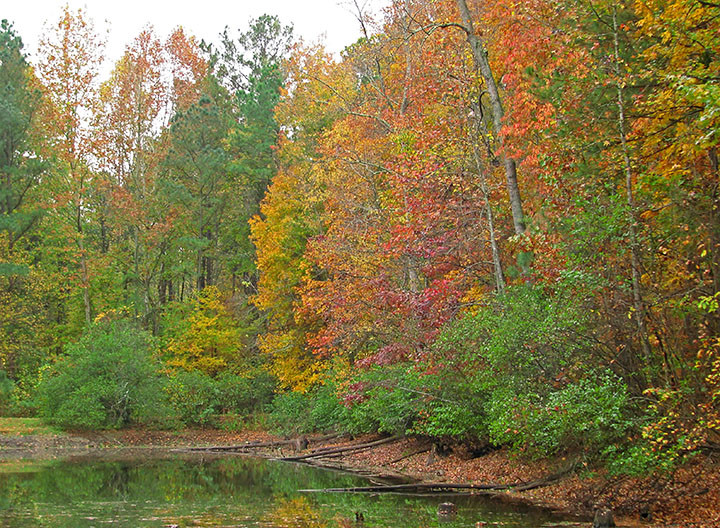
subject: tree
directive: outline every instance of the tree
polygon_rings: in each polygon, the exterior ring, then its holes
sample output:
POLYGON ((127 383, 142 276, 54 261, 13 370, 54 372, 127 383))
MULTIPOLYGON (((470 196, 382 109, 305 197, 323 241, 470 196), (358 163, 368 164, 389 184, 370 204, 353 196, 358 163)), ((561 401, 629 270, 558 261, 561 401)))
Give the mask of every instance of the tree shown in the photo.
POLYGON ((245 283, 253 286, 256 282, 255 251, 250 241, 250 231, 248 221, 259 212, 259 206, 277 169, 274 151, 279 129, 274 116, 274 109, 279 100, 284 78, 281 63, 288 51, 292 38, 292 27, 282 25, 277 17, 265 15, 250 21, 248 30, 233 40, 226 29, 222 36, 221 46, 214 56, 214 68, 220 82, 231 92, 236 122, 229 132, 227 147, 231 160, 228 168, 233 187, 240 192, 240 200, 235 200, 228 212, 234 227, 223 236, 222 243, 226 251, 233 255, 228 264, 233 277, 237 276, 245 283))
POLYGON ((103 84, 101 91, 102 110, 99 117, 102 139, 99 152, 103 165, 102 170, 106 175, 109 206, 115 219, 114 228, 117 239, 114 255, 123 270, 125 283, 128 287, 128 300, 150 328, 155 326, 154 310, 156 306, 152 286, 160 271, 162 250, 166 245, 176 213, 167 204, 158 188, 158 167, 161 156, 158 146, 159 127, 167 121, 170 87, 163 77, 167 59, 163 45, 149 28, 142 31, 127 48, 124 55, 117 63, 110 80, 103 84))
POLYGON ((93 194, 96 190, 96 181, 91 171, 92 135, 90 124, 97 96, 97 78, 102 59, 103 43, 95 31, 92 23, 86 20, 82 9, 73 14, 66 5, 58 24, 40 41, 38 71, 49 105, 43 121, 53 154, 59 159, 53 179, 54 207, 57 215, 63 219, 62 225, 66 235, 74 246, 74 251, 68 250, 70 260, 76 261, 77 282, 82 292, 86 325, 90 325, 93 315, 91 296, 91 281, 93 273, 90 267, 92 246, 87 230, 93 194))
POLYGON ((188 249, 194 249, 195 257, 193 273, 198 291, 217 284, 221 275, 226 269, 234 253, 224 254, 220 246, 222 237, 234 228, 227 217, 227 208, 232 201, 233 187, 228 181, 227 173, 230 159, 224 145, 232 123, 224 91, 212 77, 206 77, 198 99, 192 104, 175 112, 168 133, 168 151, 163 163, 163 169, 168 173, 163 177, 172 184, 172 199, 185 211, 178 223, 188 231, 184 241, 188 249))
POLYGON ((47 166, 38 156, 36 120, 40 104, 40 93, 35 84, 30 68, 22 51, 23 43, 14 31, 11 24, 4 20, 0 23, 0 107, 3 111, 0 115, 0 128, 4 132, 0 136, 0 232, 2 239, 0 250, 0 277, 27 272, 25 267, 12 261, 13 248, 22 237, 26 236, 39 219, 39 210, 35 204, 26 207, 28 198, 38 184, 40 176, 47 166))
POLYGON ((209 286, 199 292, 195 298, 186 306, 176 305, 180 311, 181 321, 173 317, 172 310, 168 317, 174 324, 168 329, 165 350, 168 367, 189 370, 198 370, 208 375, 215 376, 225 371, 240 373, 246 370, 252 346, 250 337, 254 332, 247 328, 242 328, 229 306, 228 302, 216 286, 209 286))
POLYGON ((318 161, 317 139, 342 114, 334 104, 329 110, 325 102, 333 99, 332 89, 320 79, 338 67, 322 49, 296 46, 284 67, 288 79, 283 98, 277 108, 276 117, 284 132, 280 137, 277 153, 279 168, 260 207, 261 215, 254 216, 250 223, 252 240, 256 248, 259 276, 256 294, 251 300, 267 317, 267 328, 259 342, 261 351, 271 360, 271 368, 283 387, 304 391, 317 382, 325 365, 311 352, 306 335, 317 327, 317 317, 303 318, 298 310, 300 299, 299 289, 312 267, 305 253, 308 239, 322 232, 323 195, 317 180, 318 161))
POLYGON ((490 102, 490 109, 492 116, 492 141, 498 145, 505 168, 507 187, 516 235, 523 235, 526 229, 526 224, 517 177, 516 162, 505 150, 505 136, 502 126, 505 113, 496 80, 488 58, 488 52, 482 39, 476 32, 471 12, 465 0, 456 0, 462 22, 462 29, 466 34, 468 43, 472 51, 473 58, 484 80, 484 87, 488 94, 490 102))

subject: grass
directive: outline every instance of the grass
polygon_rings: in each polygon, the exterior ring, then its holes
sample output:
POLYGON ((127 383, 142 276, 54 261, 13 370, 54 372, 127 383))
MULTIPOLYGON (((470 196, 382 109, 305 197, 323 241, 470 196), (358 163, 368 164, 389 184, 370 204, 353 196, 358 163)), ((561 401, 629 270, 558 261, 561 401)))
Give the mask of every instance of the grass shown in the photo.
POLYGON ((38 418, 20 418, 0 417, 0 435, 18 436, 35 435, 47 435, 60 434, 61 430, 45 424, 38 418))

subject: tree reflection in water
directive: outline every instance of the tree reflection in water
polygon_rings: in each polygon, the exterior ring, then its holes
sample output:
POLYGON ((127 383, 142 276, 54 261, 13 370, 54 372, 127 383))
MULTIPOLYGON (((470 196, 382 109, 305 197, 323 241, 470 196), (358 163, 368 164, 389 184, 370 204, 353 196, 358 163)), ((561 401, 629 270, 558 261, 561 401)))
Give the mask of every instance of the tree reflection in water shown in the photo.
MULTIPOLYGON (((11 528, 47 527, 62 528, 90 528, 109 524, 133 528, 177 526, 181 528, 200 527, 336 528, 357 527, 356 512, 365 518, 365 526, 375 528, 421 528, 438 525, 436 509, 447 497, 392 495, 298 493, 299 489, 363 486, 367 483, 359 477, 304 466, 243 457, 194 457, 185 458, 105 461, 78 459, 37 463, 0 463, 0 526, 11 528)), ((473 527, 477 521, 508 528, 538 528, 552 520, 548 515, 474 497, 454 497, 460 509, 457 518, 442 525, 446 528, 473 527)))

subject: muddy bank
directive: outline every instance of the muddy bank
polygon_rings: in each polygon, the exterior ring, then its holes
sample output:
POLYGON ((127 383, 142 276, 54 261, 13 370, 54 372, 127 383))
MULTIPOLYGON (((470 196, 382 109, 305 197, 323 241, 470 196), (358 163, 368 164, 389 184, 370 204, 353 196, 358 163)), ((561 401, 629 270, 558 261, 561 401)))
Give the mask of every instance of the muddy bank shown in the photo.
POLYGON ((330 438, 308 437, 307 441, 289 441, 261 432, 235 433, 211 430, 160 431, 127 430, 106 432, 80 432, 57 435, 0 436, 0 462, 31 458, 42 459, 65 457, 178 457, 187 449, 208 449, 236 446, 232 449, 220 449, 212 455, 244 454, 269 458, 300 458, 294 462, 352 471, 365 476, 378 485, 396 482, 514 486, 510 489, 492 490, 464 490, 465 492, 491 494, 500 500, 526 503, 589 520, 596 507, 608 507, 615 511, 620 526, 708 528, 720 528, 720 465, 712 457, 700 457, 673 474, 660 478, 611 478, 602 472, 593 472, 581 462, 563 459, 528 462, 515 458, 503 450, 476 456, 462 446, 451 446, 440 450, 424 438, 404 438, 376 443, 379 437, 340 437, 330 438), (347 451, 343 449, 371 443, 371 447, 347 451), (522 489, 525 483, 539 483, 534 489, 522 489))
POLYGON ((658 528, 720 528, 720 464, 713 457, 701 456, 671 475, 648 478, 611 477, 604 471, 588 467, 582 461, 559 458, 553 460, 527 461, 512 456, 505 450, 494 451, 478 457, 461 445, 438 449, 425 438, 402 438, 363 449, 343 452, 343 448, 372 443, 378 437, 344 438, 317 443, 310 442, 307 446, 295 444, 240 449, 244 451, 273 458, 297 459, 296 462, 354 471, 381 482, 396 479, 435 485, 440 489, 442 484, 465 484, 480 487, 509 487, 509 489, 456 490, 460 492, 489 494, 500 500, 525 503, 582 519, 590 519, 597 508, 612 508, 620 526, 658 528), (314 452, 321 455, 307 457, 314 452))
POLYGON ((28 434, 22 435, 0 434, 0 462, 24 459, 35 459, 39 460, 63 457, 90 456, 111 456, 114 451, 128 455, 134 454, 156 457, 166 452, 177 457, 175 449, 182 448, 258 441, 264 439, 273 439, 271 435, 258 432, 230 433, 222 431, 204 430, 161 431, 138 429, 119 431, 79 431, 60 434, 28 434))
POLYGON ((581 463, 560 458, 540 461, 523 461, 502 450, 475 457, 461 446, 454 446, 442 454, 430 449, 426 440, 409 438, 363 452, 351 453, 343 458, 343 463, 351 467, 387 469, 427 482, 442 482, 507 485, 520 484, 516 489, 489 493, 505 500, 520 501, 548 508, 554 511, 590 518, 597 507, 613 509, 622 526, 709 528, 720 528, 720 466, 717 460, 707 457, 699 457, 690 464, 671 475, 643 479, 633 478, 612 478, 602 471, 593 471, 581 463), (540 482, 546 479, 546 483, 533 489, 520 491, 523 483, 540 482), (560 479, 552 478, 565 470, 572 461, 574 468, 560 479))

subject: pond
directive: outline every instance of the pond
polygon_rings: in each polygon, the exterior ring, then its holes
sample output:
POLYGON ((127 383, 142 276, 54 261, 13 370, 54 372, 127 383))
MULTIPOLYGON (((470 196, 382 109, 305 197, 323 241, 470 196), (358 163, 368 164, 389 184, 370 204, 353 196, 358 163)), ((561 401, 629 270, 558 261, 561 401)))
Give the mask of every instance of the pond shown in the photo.
POLYGON ((36 462, 15 461, 0 464, 0 526, 8 528, 42 527, 67 528, 106 527, 267 527, 328 528, 371 527, 424 528, 440 525, 444 528, 476 527, 535 528, 551 526, 571 526, 543 512, 496 502, 482 497, 341 493, 306 493, 299 490, 368 485, 367 481, 358 476, 294 464, 237 456, 178 456, 174 457, 129 459, 76 458, 36 462), (449 499, 458 505, 458 516, 451 520, 438 519, 437 506, 449 499), (364 523, 356 523, 356 513, 364 518, 364 523))

